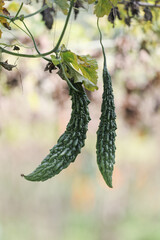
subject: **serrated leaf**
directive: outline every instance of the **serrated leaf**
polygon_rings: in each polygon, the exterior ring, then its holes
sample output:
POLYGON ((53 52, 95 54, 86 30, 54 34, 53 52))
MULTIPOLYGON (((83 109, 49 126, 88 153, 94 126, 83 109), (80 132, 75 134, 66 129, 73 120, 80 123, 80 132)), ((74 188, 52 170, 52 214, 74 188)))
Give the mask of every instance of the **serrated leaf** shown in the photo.
MULTIPOLYGON (((9 16, 10 14, 6 8, 4 6, 5 4, 3 0, 1 0, 0 3, 0 14, 4 15, 9 16)), ((11 30, 11 28, 9 24, 10 24, 5 17, 0 17, 0 24, 1 24, 6 28, 9 30, 11 30)), ((0 37, 1 39, 2 32, 0 29, 0 37)))
POLYGON ((112 7, 117 5, 118 0, 98 0, 98 2, 95 7, 94 13, 95 13, 97 17, 102 17, 109 14, 112 7))
POLYGON ((69 50, 62 52, 62 57, 64 62, 68 62, 71 63, 76 70, 79 70, 78 60, 77 55, 69 50))
MULTIPOLYGON (((98 89, 97 84, 97 78, 98 80, 97 72, 98 66, 96 60, 92 58, 88 55, 84 56, 77 55, 69 50, 66 50, 63 46, 64 51, 61 52, 61 59, 62 57, 64 64, 65 62, 67 66, 73 67, 73 70, 76 71, 76 76, 79 80, 79 81, 84 83, 85 88, 91 91, 93 91, 96 89, 98 89), (83 81, 82 79, 83 76, 83 81)), ((72 77, 74 76, 69 76, 72 77)))
POLYGON ((54 0, 54 1, 64 14, 67 15, 69 6, 67 2, 67 0, 54 0))
POLYGON ((56 66, 62 62, 61 60, 56 58, 56 57, 57 56, 51 55, 51 59, 53 64, 56 66))
POLYGON ((74 83, 78 83, 79 82, 83 83, 85 88, 90 91, 94 91, 96 89, 97 91, 98 87, 95 84, 88 79, 86 78, 72 67, 69 63, 67 66, 68 68, 68 72, 69 78, 73 78, 74 79, 74 83))
POLYGON ((97 83, 98 75, 97 77, 97 72, 98 66, 96 60, 92 58, 88 55, 84 56, 77 56, 79 64, 79 67, 84 77, 88 78, 90 81, 96 85, 97 83))

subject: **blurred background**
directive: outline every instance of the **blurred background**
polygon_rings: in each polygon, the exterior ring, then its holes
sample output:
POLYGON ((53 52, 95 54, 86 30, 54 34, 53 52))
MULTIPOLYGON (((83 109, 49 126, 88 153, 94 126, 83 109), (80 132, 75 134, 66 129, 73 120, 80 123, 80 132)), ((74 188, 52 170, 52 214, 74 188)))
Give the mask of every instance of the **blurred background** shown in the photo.
MULTIPOLYGON (((121 22, 116 22, 114 27, 104 18, 101 22, 101 27, 104 35, 103 40, 106 51, 108 67, 112 77, 115 99, 118 126, 116 142, 117 147, 116 156, 116 162, 113 177, 113 190, 107 187, 98 169, 96 162, 96 133, 99 122, 102 91, 102 71, 103 61, 95 17, 91 13, 92 9, 82 9, 76 21, 72 14, 63 43, 71 50, 78 54, 89 54, 97 60, 99 67, 99 80, 98 84, 99 90, 94 92, 87 92, 91 102, 89 106, 91 118, 85 147, 74 163, 53 178, 43 183, 28 182, 21 177, 22 173, 27 174, 37 167, 64 131, 69 120, 71 111, 71 102, 69 97, 66 83, 57 76, 56 71, 50 73, 44 71, 46 64, 44 59, 22 59, 4 54, 2 60, 18 66, 10 72, 1 68, 0 75, 0 240, 76 240, 86 239, 91 240, 160 240, 160 193, 159 189, 160 183, 160 89, 160 20, 155 13, 153 23, 133 21, 130 27, 126 26, 121 22)), ((55 15, 52 30, 47 30, 40 14, 25 22, 33 34, 41 52, 46 52, 54 46, 62 29, 65 18, 62 14, 55 15)), ((12 26, 12 32, 4 28, 1 43, 19 44, 26 53, 34 52, 32 41, 14 26, 12 26)), ((25 14, 35 11, 34 7, 25 6, 25 14)), ((11 13, 16 6, 11 4, 9 9, 11 13)))

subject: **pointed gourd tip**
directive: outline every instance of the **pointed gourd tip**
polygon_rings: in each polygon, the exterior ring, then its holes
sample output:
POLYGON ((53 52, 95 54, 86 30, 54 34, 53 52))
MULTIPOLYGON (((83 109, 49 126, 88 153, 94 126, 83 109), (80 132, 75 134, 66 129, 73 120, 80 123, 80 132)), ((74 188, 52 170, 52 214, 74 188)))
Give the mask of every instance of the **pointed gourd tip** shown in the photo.
POLYGON ((112 182, 107 182, 106 180, 106 183, 109 188, 113 188, 112 182))
POLYGON ((30 181, 31 181, 28 177, 28 175, 21 174, 21 178, 22 177, 27 180, 30 181))
POLYGON ((113 188, 113 185, 112 184, 108 184, 107 183, 108 187, 113 188))
POLYGON ((113 188, 112 182, 112 178, 107 178, 105 179, 104 179, 106 183, 109 188, 113 188))
POLYGON ((21 174, 21 177, 23 177, 27 180, 29 180, 28 177, 28 175, 21 174))
POLYGON ((21 174, 21 175, 24 179, 28 180, 27 175, 21 174))

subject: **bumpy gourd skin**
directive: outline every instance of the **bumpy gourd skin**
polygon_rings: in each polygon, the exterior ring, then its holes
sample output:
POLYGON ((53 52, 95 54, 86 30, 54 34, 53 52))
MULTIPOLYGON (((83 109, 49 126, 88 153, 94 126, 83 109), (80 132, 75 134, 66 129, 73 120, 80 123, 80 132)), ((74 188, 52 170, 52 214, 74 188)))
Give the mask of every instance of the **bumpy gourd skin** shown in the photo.
POLYGON ((88 123, 90 119, 88 108, 89 101, 85 92, 82 87, 81 83, 77 83, 72 85, 80 91, 76 92, 73 88, 69 88, 72 101, 72 111, 70 120, 67 126, 65 131, 58 140, 56 145, 50 150, 50 152, 37 168, 32 173, 28 175, 24 175, 25 179, 32 181, 44 181, 52 177, 60 172, 64 169, 68 167, 68 165, 76 159, 77 156, 81 151, 82 146, 83 148, 86 137, 86 133, 88 129, 88 123))
POLYGON ((99 127, 97 133, 97 142, 96 146, 97 152, 97 160, 98 166, 103 177, 107 185, 112 188, 112 175, 115 162, 115 140, 116 134, 115 132, 117 128, 115 119, 116 119, 114 100, 111 78, 107 70, 107 68, 104 64, 103 75, 103 86, 104 90, 102 98, 101 114, 99 127))

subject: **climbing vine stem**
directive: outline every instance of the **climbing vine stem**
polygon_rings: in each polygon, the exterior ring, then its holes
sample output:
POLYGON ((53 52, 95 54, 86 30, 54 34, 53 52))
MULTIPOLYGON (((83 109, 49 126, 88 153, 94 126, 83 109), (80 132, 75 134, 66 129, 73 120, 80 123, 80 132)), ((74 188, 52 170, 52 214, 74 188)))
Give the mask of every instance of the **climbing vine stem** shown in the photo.
POLYGON ((104 47, 102 41, 102 35, 99 24, 99 18, 97 18, 97 27, 99 32, 100 38, 100 42, 102 49, 104 60, 104 65, 106 68, 107 65, 105 52, 104 47))
MULTIPOLYGON (((74 0, 72 0, 70 4, 69 10, 68 12, 64 26, 58 41, 55 47, 51 50, 45 53, 40 54, 38 49, 37 53, 38 51, 38 54, 22 54, 13 52, 5 49, 1 47, 0 46, 0 51, 1 53, 5 53, 16 56, 20 57, 33 58, 38 58, 47 56, 53 53, 56 53, 57 52, 62 40, 66 30, 67 26, 68 25, 72 10, 74 4, 74 0)), ((33 36, 30 35, 32 39, 33 36)), ((9 18, 5 16, 4 17, 6 17, 7 19, 9 18)), ((10 17, 9 19, 12 20, 10 17)), ((33 37, 32 41, 34 39, 33 37)), ((3 14, 2 16, 3 18, 3 14)), ((1 14, 0 16, 1 17, 1 14)))
POLYGON ((13 21, 17 19, 19 14, 22 9, 23 5, 23 3, 21 3, 20 7, 17 12, 15 16, 11 21, 13 21))
MULTIPOLYGON (((19 10, 18 10, 15 17, 5 16, 7 15, 0 14, 0 17, 2 17, 12 21, 12 22, 20 19, 21 16, 19 16, 18 17, 19 13, 21 10, 19 7, 20 11, 19 10), (17 14, 18 13, 18 15, 17 14)), ((38 10, 33 13, 27 15, 23 15, 24 20, 25 18, 29 18, 33 16, 38 14, 39 13, 40 13, 45 10, 48 6, 46 5, 44 6, 38 10)))

